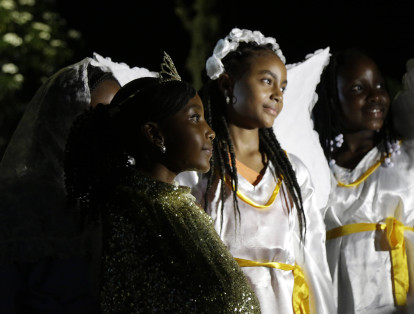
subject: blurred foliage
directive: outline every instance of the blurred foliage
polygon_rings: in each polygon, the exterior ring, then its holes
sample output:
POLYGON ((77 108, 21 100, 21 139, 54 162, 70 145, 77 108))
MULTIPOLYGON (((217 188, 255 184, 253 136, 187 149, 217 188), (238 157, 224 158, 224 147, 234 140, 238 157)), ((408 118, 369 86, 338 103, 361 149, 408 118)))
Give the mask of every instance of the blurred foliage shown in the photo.
POLYGON ((68 28, 64 19, 57 13, 55 0, 0 0, 0 158, 3 154, 6 146, 26 106, 36 91, 45 80, 68 62, 72 57, 77 45, 82 43, 81 35, 78 31, 68 28))
POLYGON ((192 83, 198 90, 202 84, 202 78, 200 75, 204 70, 206 60, 211 53, 217 40, 221 26, 220 20, 222 14, 218 6, 219 1, 215 0, 176 0, 175 12, 180 19, 185 30, 189 33, 191 40, 191 45, 189 54, 187 58, 186 67, 192 77, 192 83))

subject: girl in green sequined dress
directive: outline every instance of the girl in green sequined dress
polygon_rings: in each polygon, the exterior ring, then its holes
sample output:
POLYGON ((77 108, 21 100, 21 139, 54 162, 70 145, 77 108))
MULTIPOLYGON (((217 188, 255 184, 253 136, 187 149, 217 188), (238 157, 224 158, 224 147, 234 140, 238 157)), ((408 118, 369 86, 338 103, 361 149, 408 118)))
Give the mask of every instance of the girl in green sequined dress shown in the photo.
POLYGON ((69 138, 66 153, 66 185, 69 199, 79 206, 90 222, 102 224, 102 251, 100 285, 101 306, 104 313, 260 313, 259 303, 242 271, 218 236, 208 215, 197 205, 188 188, 175 184, 174 179, 178 173, 189 170, 209 171, 212 152, 212 141, 215 135, 204 119, 203 105, 194 88, 180 79, 170 59, 166 55, 159 78, 141 78, 126 84, 117 94, 109 106, 98 106, 95 110, 86 112, 75 123, 69 138))

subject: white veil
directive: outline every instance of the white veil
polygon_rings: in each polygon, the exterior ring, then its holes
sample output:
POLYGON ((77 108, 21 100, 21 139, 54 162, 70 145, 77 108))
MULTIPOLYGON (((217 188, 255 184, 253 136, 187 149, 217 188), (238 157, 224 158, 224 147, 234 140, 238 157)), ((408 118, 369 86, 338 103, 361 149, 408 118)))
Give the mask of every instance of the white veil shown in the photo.
POLYGON ((115 77, 121 86, 133 79, 146 76, 156 76, 157 74, 144 68, 131 68, 124 63, 116 63, 95 53, 92 59, 88 57, 75 64, 67 66, 50 77, 37 91, 27 107, 7 147, 0 166, 0 264, 15 261, 35 261, 45 256, 62 257, 86 252, 90 243, 85 235, 81 235, 74 210, 66 209, 63 165, 64 152, 66 141, 72 122, 88 107, 91 100, 91 91, 96 84, 107 77, 115 77))

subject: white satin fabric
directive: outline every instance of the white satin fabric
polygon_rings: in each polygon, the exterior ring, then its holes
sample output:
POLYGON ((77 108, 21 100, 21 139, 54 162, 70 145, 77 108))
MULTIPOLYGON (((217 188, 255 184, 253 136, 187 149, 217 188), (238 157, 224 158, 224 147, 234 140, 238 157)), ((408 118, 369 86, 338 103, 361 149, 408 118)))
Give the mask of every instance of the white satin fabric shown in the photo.
POLYGON ((325 67, 329 63, 330 57, 330 47, 308 54, 302 62, 286 65, 287 71, 287 78, 288 84, 283 97, 283 109, 274 121, 273 128, 275 134, 282 148, 288 152, 297 156, 306 166, 310 174, 314 188, 314 192, 321 208, 325 207, 329 197, 330 189, 330 170, 319 140, 319 135, 314 129, 314 125, 311 115, 312 110, 318 98, 316 91, 316 87, 320 81, 320 77, 325 67), (301 127, 292 127, 292 125, 296 125, 301 127))
MULTIPOLYGON (((214 182, 207 212, 213 219, 216 230, 234 257, 263 262, 278 262, 293 265, 297 263, 302 267, 310 289, 312 313, 322 314, 335 312, 335 305, 331 295, 332 285, 326 258, 325 243, 325 228, 320 210, 314 206, 313 190, 308 171, 303 164, 293 154, 289 156, 296 172, 298 182, 301 188, 307 224, 305 247, 300 241, 296 209, 289 211, 284 204, 285 200, 283 190, 286 190, 283 184, 274 203, 266 209, 257 209, 239 199, 240 219, 233 209, 233 196, 229 187, 225 182, 226 196, 222 217, 221 212, 222 201, 219 193, 222 182, 218 180, 214 182)), ((262 313, 267 314, 281 313, 286 314, 293 313, 292 304, 292 295, 294 280, 292 272, 266 267, 242 267, 244 272, 248 278, 260 302, 262 313)), ((244 194, 257 203, 264 204, 268 201, 276 185, 274 168, 270 163, 261 181, 256 186, 252 185, 239 174, 238 178, 239 190, 244 194)), ((190 186, 199 203, 204 205, 204 192, 206 188, 206 180, 192 172, 187 172, 179 175, 177 179, 180 184, 190 186)))
MULTIPOLYGON (((334 286, 334 295, 338 303, 338 313, 391 313, 395 310, 392 287, 390 254, 387 248, 387 241, 382 231, 367 231, 353 234, 327 241, 327 255, 334 286)), ((329 230, 339 226, 356 223, 383 223, 387 217, 394 217, 406 226, 414 227, 414 146, 412 141, 405 141, 401 147, 401 154, 393 156, 394 167, 385 168, 381 166, 363 182, 356 187, 351 188, 337 187, 335 178, 332 174, 333 187, 328 204, 325 217, 326 229, 329 230)), ((373 148, 361 161, 353 171, 333 165, 331 170, 338 180, 344 183, 350 183, 358 178, 382 156, 378 148, 373 148)), ((414 287, 414 232, 405 230, 405 236, 410 282, 411 295, 414 287)), ((412 301, 409 295, 408 302, 412 301)))

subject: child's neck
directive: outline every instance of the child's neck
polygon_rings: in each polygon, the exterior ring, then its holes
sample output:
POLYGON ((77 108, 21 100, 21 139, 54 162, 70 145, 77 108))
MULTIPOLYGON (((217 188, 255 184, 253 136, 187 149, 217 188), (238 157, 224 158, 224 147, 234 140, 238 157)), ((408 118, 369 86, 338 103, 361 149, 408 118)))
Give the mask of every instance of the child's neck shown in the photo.
POLYGON ((355 168, 358 164, 363 158, 373 147, 377 145, 378 141, 373 131, 361 131, 363 132, 350 133, 344 134, 344 144, 342 148, 338 151, 335 158, 338 165, 351 169, 355 168))
POLYGON ((261 172, 266 165, 266 161, 261 152, 259 148, 259 129, 248 129, 240 128, 229 123, 229 128, 230 134, 233 144, 235 153, 237 160, 238 160, 251 169, 259 173, 261 172))
POLYGON ((157 162, 155 162, 150 165, 145 166, 147 167, 142 167, 141 166, 140 171, 149 176, 150 176, 159 181, 172 184, 177 174, 177 173, 174 172, 170 170, 164 164, 157 162))

